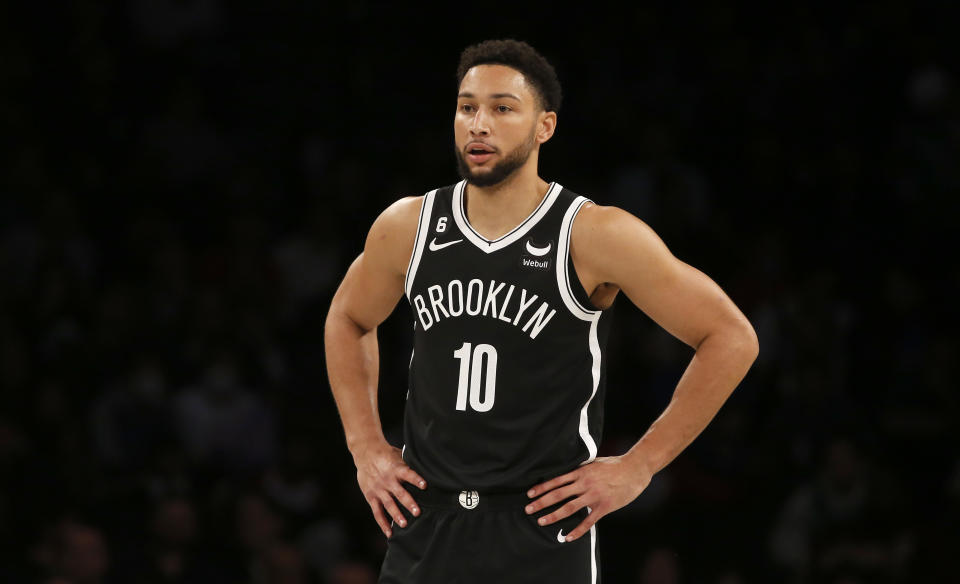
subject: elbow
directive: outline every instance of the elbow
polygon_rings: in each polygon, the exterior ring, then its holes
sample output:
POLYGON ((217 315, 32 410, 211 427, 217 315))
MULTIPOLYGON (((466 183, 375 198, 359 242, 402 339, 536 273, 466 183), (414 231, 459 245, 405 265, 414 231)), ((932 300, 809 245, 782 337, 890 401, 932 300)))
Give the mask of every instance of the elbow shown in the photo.
POLYGON ((746 319, 739 319, 735 323, 729 324, 707 335, 698 343, 692 346, 696 351, 708 341, 712 344, 716 343, 718 347, 724 347, 727 352, 741 356, 750 366, 756 360, 759 354, 759 341, 755 329, 746 319))
POLYGON ((332 330, 336 329, 337 326, 342 323, 343 317, 343 313, 338 305, 336 297, 335 297, 327 311, 324 323, 324 328, 325 334, 330 334, 332 330))
POLYGON ((744 323, 739 333, 740 340, 738 343, 741 347, 745 357, 751 365, 755 362, 759 355, 759 340, 756 332, 754 328, 748 321, 744 320, 744 323))
POLYGON ((326 316, 324 327, 325 338, 329 340, 344 334, 350 334, 354 336, 362 336, 376 330, 377 326, 365 326, 351 315, 335 298, 330 307, 326 316))
POLYGON ((755 362, 759 354, 759 341, 756 333, 751 324, 744 319, 726 327, 716 333, 705 338, 716 337, 715 342, 723 346, 730 355, 735 356, 736 360, 744 362, 749 367, 755 362))

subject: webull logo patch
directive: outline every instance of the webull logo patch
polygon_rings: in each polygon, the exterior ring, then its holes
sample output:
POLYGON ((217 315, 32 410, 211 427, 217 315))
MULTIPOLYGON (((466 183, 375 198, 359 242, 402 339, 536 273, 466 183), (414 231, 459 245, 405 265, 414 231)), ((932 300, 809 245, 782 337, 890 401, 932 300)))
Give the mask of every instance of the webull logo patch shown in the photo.
POLYGON ((551 263, 551 259, 533 257, 528 255, 522 255, 520 259, 520 266, 527 268, 531 268, 545 271, 550 269, 551 263))

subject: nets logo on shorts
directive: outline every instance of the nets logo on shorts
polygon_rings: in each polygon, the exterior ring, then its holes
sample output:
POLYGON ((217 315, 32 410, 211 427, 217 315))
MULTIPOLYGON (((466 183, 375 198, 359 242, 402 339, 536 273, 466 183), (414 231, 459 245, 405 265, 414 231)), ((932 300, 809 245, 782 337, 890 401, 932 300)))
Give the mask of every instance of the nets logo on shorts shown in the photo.
POLYGON ((477 491, 467 491, 465 490, 460 493, 458 498, 460 505, 467 509, 473 509, 479 504, 479 496, 477 491))

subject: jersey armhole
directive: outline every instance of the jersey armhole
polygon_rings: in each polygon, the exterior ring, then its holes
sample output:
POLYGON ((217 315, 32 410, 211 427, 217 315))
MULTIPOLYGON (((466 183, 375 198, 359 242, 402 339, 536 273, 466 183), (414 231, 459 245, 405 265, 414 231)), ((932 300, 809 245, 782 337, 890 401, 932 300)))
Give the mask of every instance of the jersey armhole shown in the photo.
POLYGON ((565 305, 574 315, 583 320, 593 320, 600 315, 602 311, 598 309, 590 302, 575 270, 570 253, 570 242, 573 222, 579 211, 586 202, 591 202, 586 197, 578 196, 571 203, 564 215, 558 239, 558 252, 556 264, 556 274, 559 291, 565 305))
POLYGON ((429 228, 433 205, 435 195, 438 189, 434 189, 425 195, 421 206, 415 243, 412 251, 406 275, 404 288, 405 294, 409 301, 412 288, 423 252, 424 245, 429 232, 429 228))
POLYGON ((576 271, 575 265, 572 258, 572 254, 568 252, 567 257, 569 279, 574 297, 587 311, 602 311, 602 309, 596 307, 589 298, 576 271))

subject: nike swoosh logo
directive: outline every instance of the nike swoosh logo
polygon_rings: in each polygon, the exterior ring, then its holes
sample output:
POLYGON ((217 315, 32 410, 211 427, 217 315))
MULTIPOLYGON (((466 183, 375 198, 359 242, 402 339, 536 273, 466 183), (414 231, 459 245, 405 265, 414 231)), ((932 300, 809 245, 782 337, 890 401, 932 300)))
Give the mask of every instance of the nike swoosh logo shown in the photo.
POLYGON ((439 244, 436 241, 435 237, 429 244, 429 249, 432 251, 436 251, 455 244, 464 241, 461 239, 455 240, 439 244))
POLYGON ((526 250, 531 254, 535 256, 543 256, 550 252, 552 247, 552 243, 548 244, 545 248, 538 248, 533 246, 529 240, 526 243, 526 250))
POLYGON ((558 533, 557 538, 558 542, 562 543, 566 543, 562 528, 558 533))

